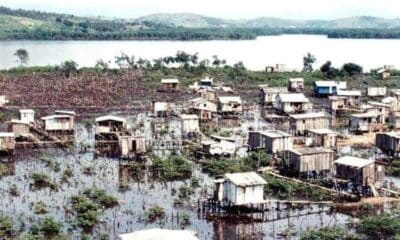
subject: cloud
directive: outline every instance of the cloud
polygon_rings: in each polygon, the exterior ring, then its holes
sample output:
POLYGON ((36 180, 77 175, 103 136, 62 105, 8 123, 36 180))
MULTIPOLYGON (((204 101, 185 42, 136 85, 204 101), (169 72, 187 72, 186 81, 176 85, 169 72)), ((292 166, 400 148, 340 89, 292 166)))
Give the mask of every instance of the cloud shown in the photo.
POLYGON ((277 1, 265 0, 240 0, 236 1, 228 0, 204 0, 200 1, 178 0, 143 0, 139 1, 121 0, 70 0, 66 1, 44 0, 2 0, 2 5, 15 8, 22 8, 48 11, 65 12, 80 15, 119 17, 137 17, 153 13, 165 12, 169 13, 176 12, 189 12, 218 17, 229 18, 250 18, 264 16, 298 19, 328 19, 352 16, 357 15, 369 15, 385 17, 398 17, 400 12, 400 4, 398 0, 383 0, 379 1, 373 0, 307 0, 300 1, 294 0, 281 0, 277 1))

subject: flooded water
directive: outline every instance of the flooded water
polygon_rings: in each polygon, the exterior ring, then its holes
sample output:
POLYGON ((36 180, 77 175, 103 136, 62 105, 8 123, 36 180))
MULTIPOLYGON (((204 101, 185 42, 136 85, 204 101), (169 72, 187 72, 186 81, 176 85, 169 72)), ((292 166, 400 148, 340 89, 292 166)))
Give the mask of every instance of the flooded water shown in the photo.
POLYGON ((319 67, 328 60, 331 60, 334 66, 340 66, 347 62, 354 62, 363 66, 366 70, 379 67, 385 64, 400 66, 397 56, 400 55, 400 40, 376 39, 329 39, 325 36, 319 35, 283 35, 281 36, 267 36, 259 37, 255 40, 231 41, 0 41, 0 69, 13 67, 18 65, 17 59, 13 54, 18 48, 25 48, 30 54, 29 65, 55 65, 67 60, 74 60, 81 66, 93 66, 99 58, 114 63, 114 58, 122 52, 151 60, 161 57, 173 55, 178 51, 185 51, 189 53, 199 53, 200 58, 210 58, 215 55, 227 60, 228 64, 233 64, 241 60, 249 68, 255 70, 263 70, 266 65, 285 64, 288 69, 301 69, 303 56, 308 52, 314 53, 318 60, 315 65, 319 67))
MULTIPOLYGON (((15 162, 11 164, 14 170, 9 175, 0 179, 0 195, 2 199, 0 207, 6 215, 12 216, 19 225, 23 223, 26 232, 32 224, 45 216, 51 216, 64 224, 64 232, 69 234, 74 239, 80 239, 80 230, 72 225, 74 217, 68 210, 71 206, 70 200, 71 196, 82 194, 84 190, 93 187, 105 189, 107 193, 119 198, 120 205, 110 209, 102 209, 99 222, 93 230, 93 236, 102 233, 107 233, 111 239, 116 239, 117 234, 131 232, 137 230, 157 227, 173 229, 179 229, 184 228, 196 231, 200 239, 287 239, 288 235, 293 235, 290 239, 298 239, 300 234, 310 228, 337 225, 344 226, 351 219, 347 215, 330 213, 328 208, 319 213, 317 206, 300 210, 275 210, 268 213, 266 217, 272 221, 264 222, 235 222, 228 220, 212 220, 203 214, 198 215, 198 200, 201 192, 211 194, 213 186, 212 179, 207 175, 202 173, 198 165, 193 163, 193 176, 199 179, 201 187, 184 203, 183 207, 174 207, 174 201, 177 197, 175 191, 185 184, 189 184, 191 180, 167 182, 153 181, 146 177, 138 180, 127 173, 126 166, 122 164, 116 159, 95 156, 93 146, 93 130, 87 130, 83 125, 78 125, 78 130, 76 136, 77 146, 83 142, 90 147, 87 152, 80 153, 79 147, 66 150, 54 148, 42 149, 18 156, 15 162), (52 181, 58 185, 58 191, 47 188, 32 190, 31 185, 31 173, 46 173, 52 181), (166 217, 149 224, 146 219, 146 210, 153 205, 158 205, 165 209, 166 217), (34 212, 33 206, 42 200, 47 206, 48 213, 44 215, 39 215, 34 212), (67 182, 61 182, 62 172, 66 169, 72 169, 73 175, 67 182), (183 226, 181 217, 185 214, 190 214, 190 224, 183 226), (123 192, 119 191, 120 182, 127 182, 131 188, 123 192), (9 190, 15 184, 20 196, 10 196, 9 190), (84 170, 89 167, 94 171, 92 175, 85 174, 84 170), (309 213, 314 210, 318 213, 309 213), (55 170, 55 165, 60 166, 55 170)), ((129 123, 135 125, 143 119, 139 116, 136 120, 129 123)), ((242 128, 250 127, 252 121, 243 123, 242 128)), ((169 128, 173 131, 179 132, 177 126, 169 128)), ((145 124, 143 128, 150 127, 145 124)), ((172 121, 172 126, 177 124, 172 121)))

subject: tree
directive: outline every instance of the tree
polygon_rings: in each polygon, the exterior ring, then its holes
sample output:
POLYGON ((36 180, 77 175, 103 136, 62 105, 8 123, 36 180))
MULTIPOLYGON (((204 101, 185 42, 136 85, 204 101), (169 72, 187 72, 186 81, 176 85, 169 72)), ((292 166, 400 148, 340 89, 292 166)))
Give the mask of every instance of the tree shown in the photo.
POLYGON ((303 71, 306 72, 312 72, 313 70, 313 66, 312 66, 316 61, 316 57, 310 53, 307 53, 303 58, 303 71))
POLYGON ((107 71, 109 67, 109 66, 108 62, 105 61, 101 59, 97 60, 97 61, 95 65, 95 69, 100 72, 107 72, 107 71))
POLYGON ((341 69, 341 72, 350 76, 353 76, 358 75, 362 73, 363 69, 361 66, 354 63, 347 63, 343 65, 341 69))
POLYGON ((63 72, 64 73, 66 77, 70 77, 71 74, 79 72, 78 71, 78 65, 75 61, 71 60, 70 60, 62 63, 60 68, 61 72, 63 72))
POLYGON ((27 63, 29 59, 29 54, 27 50, 25 49, 18 49, 14 54, 14 56, 17 56, 21 65, 27 64, 27 63))
POLYGON ((332 79, 337 77, 339 74, 339 70, 336 68, 332 67, 332 65, 330 61, 328 61, 320 67, 320 71, 324 74, 326 78, 332 79))
POLYGON ((222 65, 225 65, 226 64, 226 60, 222 59, 219 59, 217 55, 215 55, 211 58, 213 58, 212 63, 212 65, 216 68, 217 68, 222 65))

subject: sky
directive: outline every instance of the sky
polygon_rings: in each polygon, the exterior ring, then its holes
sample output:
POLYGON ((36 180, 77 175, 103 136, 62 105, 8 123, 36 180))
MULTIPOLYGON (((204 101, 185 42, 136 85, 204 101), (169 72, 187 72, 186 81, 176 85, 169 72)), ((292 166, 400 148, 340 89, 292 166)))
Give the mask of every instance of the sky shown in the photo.
POLYGON ((400 0, 301 0, 244 0, 199 0, 195 1, 189 0, 1 0, 0 5, 12 8, 17 8, 30 9, 53 12, 68 13, 81 16, 98 16, 128 18, 135 18, 154 13, 172 13, 187 12, 222 18, 233 19, 237 19, 261 17, 275 17, 293 19, 330 19, 354 16, 373 16, 391 18, 400 17, 400 0))

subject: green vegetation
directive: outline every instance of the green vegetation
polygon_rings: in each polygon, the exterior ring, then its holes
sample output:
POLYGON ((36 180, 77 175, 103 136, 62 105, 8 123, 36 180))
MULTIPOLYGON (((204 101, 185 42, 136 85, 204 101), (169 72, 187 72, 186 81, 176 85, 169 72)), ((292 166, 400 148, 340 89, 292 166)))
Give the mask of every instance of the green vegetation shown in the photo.
POLYGON ((394 159, 390 165, 388 166, 386 170, 388 175, 397 176, 397 177, 400 176, 400 159, 394 159))
POLYGON ((39 237, 41 236, 44 237, 49 237, 51 238, 57 236, 61 233, 62 224, 56 221, 51 217, 47 217, 43 219, 36 225, 31 228, 31 234, 35 235, 39 237))
POLYGON ((363 220, 357 230, 358 233, 368 236, 369 239, 393 239, 395 236, 400 237, 400 223, 399 219, 400 215, 397 211, 393 213, 386 213, 382 215, 370 217, 363 220))
POLYGON ((187 160, 180 156, 176 155, 172 155, 164 159, 162 159, 158 157, 154 156, 153 157, 153 165, 151 166, 151 170, 156 174, 157 178, 159 178, 163 179, 167 181, 181 180, 186 179, 190 177, 192 173, 192 169, 190 165, 187 160))
POLYGON ((92 187, 94 188, 87 189, 84 191, 84 195, 96 203, 104 207, 105 208, 111 208, 118 205, 118 199, 115 197, 106 193, 105 190, 92 187))
POLYGON ((47 207, 47 206, 44 202, 40 201, 35 204, 34 203, 33 212, 36 214, 46 214, 48 212, 47 207))
POLYGON ((263 151, 256 151, 258 152, 253 152, 249 154, 249 156, 239 159, 228 159, 224 158, 220 159, 210 159, 205 162, 202 166, 202 170, 207 173, 213 176, 222 175, 226 173, 244 172, 254 170, 256 170, 261 167, 269 166, 272 161, 272 157, 268 155, 263 151))
POLYGON ((9 239, 13 237, 15 231, 14 226, 13 220, 11 218, 0 213, 0 238, 3 239, 9 239))
POLYGON ((51 181, 49 176, 47 174, 43 173, 33 173, 31 176, 32 181, 33 179, 33 185, 34 187, 39 189, 43 188, 48 187, 54 190, 58 189, 57 188, 57 185, 51 181))
POLYGON ((68 14, 61 14, 24 10, 15 10, 0 6, 0 39, 60 40, 124 40, 129 39, 152 40, 201 40, 230 39, 234 40, 243 39, 254 39, 258 36, 267 35, 292 34, 324 34, 331 38, 400 38, 399 23, 397 19, 387 19, 368 17, 359 17, 327 21, 301 21, 273 18, 262 18, 246 20, 238 20, 234 21, 189 14, 152 15, 134 20, 93 18, 76 16, 68 14))
POLYGON ((145 213, 146 217, 148 222, 153 222, 159 219, 161 219, 165 217, 165 209, 158 205, 154 205, 148 209, 145 213))
POLYGON ((272 195, 281 199, 302 198, 319 201, 325 201, 332 200, 331 195, 327 192, 321 189, 316 188, 305 184, 297 183, 279 178, 273 176, 268 174, 267 173, 264 177, 268 183, 265 187, 265 192, 270 195, 272 195))
POLYGON ((328 228, 330 227, 325 227, 320 229, 307 231, 306 233, 301 236, 301 240, 349 240, 354 239, 352 240, 359 239, 358 237, 349 234, 346 230, 336 227, 328 228))
POLYGON ((99 206, 95 203, 92 202, 87 198, 83 196, 75 196, 71 197, 72 208, 76 213, 76 219, 78 226, 82 228, 86 231, 87 231, 91 230, 98 221, 99 211, 98 213, 99 206))
POLYGON ((28 62, 29 58, 29 54, 27 50, 25 49, 19 49, 13 54, 18 57, 19 60, 21 65, 29 63, 28 62))

